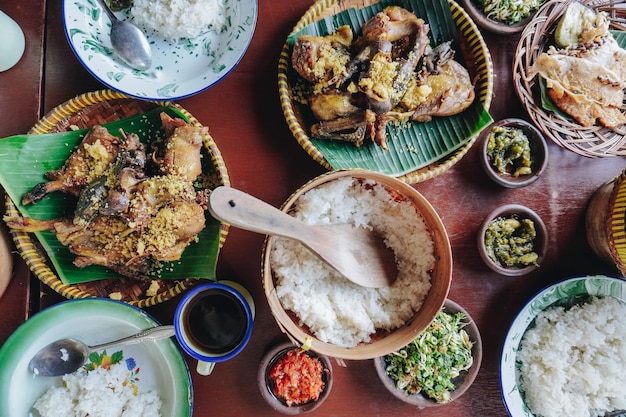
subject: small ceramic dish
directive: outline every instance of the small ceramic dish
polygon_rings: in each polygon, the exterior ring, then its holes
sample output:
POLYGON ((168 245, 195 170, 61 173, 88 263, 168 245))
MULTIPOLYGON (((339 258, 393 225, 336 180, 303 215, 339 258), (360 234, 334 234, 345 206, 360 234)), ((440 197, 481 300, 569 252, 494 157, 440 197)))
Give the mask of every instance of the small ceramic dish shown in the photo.
POLYGON ((479 140, 480 142, 480 157, 482 166, 489 178, 501 186, 509 188, 520 188, 531 184, 539 178, 547 167, 548 159, 548 147, 545 139, 542 133, 532 124, 522 119, 510 118, 495 122, 481 132, 479 140), (509 168, 514 164, 508 164, 504 173, 497 169, 492 156, 489 155, 488 147, 492 133, 496 128, 515 129, 519 129, 528 140, 530 151, 530 173, 518 175, 512 175, 509 168))
POLYGON ((547 229, 544 223, 537 213, 525 206, 517 204, 508 204, 495 209, 486 216, 478 230, 477 239, 478 250, 481 257, 488 267, 499 274, 509 276, 519 276, 528 274, 540 265, 544 257, 547 250, 548 234, 547 229), (514 267, 516 266, 507 266, 491 258, 486 246, 485 238, 488 229, 491 223, 499 219, 518 219, 516 220, 528 219, 533 222, 536 232, 536 236, 533 240, 533 250, 537 255, 536 261, 526 266, 514 267))
POLYGON ((464 328, 473 344, 472 349, 472 355, 473 361, 471 367, 466 371, 462 371, 459 376, 452 380, 456 388, 450 394, 450 400, 444 403, 440 403, 429 397, 421 393, 410 395, 403 389, 398 389, 391 377, 387 376, 386 369, 385 355, 374 359, 374 363, 377 373, 385 388, 393 395, 397 398, 405 402, 420 408, 443 406, 459 398, 471 385, 478 374, 481 364, 483 351, 481 337, 477 325, 465 309, 452 300, 447 299, 443 307, 443 311, 447 313, 452 314, 460 312, 465 314, 467 324, 464 328))
POLYGON ((286 415, 295 415, 312 411, 318 408, 328 397, 331 391, 333 382, 331 361, 329 357, 310 351, 304 351, 299 347, 291 343, 287 342, 275 346, 266 352, 261 361, 258 370, 257 380, 260 392, 264 399, 274 410, 286 415), (271 375, 272 370, 279 360, 291 351, 296 352, 300 352, 310 358, 317 359, 321 362, 322 368, 322 373, 321 377, 323 385, 322 391, 317 399, 299 404, 294 404, 288 405, 284 398, 279 397, 275 393, 276 385, 271 375))
POLYGON ((491 32, 504 35, 515 35, 521 33, 528 23, 531 21, 537 10, 533 11, 529 16, 516 23, 510 24, 503 21, 490 18, 485 14, 478 1, 479 0, 459 0, 463 7, 479 27, 491 32))

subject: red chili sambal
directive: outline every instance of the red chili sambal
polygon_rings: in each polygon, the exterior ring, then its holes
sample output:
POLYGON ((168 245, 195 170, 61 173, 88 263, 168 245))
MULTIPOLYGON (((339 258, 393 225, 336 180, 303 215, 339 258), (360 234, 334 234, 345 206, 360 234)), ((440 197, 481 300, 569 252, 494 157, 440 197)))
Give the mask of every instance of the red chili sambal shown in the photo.
POLYGON ((283 399, 288 406, 304 404, 318 399, 324 388, 325 384, 323 378, 324 368, 320 359, 309 355, 301 349, 290 349, 283 356, 279 358, 271 369, 269 374, 274 384, 274 395, 283 399))

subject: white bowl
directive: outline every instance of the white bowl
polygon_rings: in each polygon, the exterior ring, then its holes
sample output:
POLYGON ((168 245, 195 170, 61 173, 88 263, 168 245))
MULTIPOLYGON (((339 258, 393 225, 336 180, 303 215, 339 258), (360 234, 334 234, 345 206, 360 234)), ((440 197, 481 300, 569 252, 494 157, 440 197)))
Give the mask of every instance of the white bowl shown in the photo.
MULTIPOLYGON (((124 64, 113 54, 109 35, 110 29, 109 19, 95 2, 77 2, 73 0, 63 0, 63 14, 65 33, 72 50, 83 65, 92 75, 109 88, 139 99, 154 100, 176 100, 196 94, 212 86, 228 74, 241 60, 251 41, 257 20, 258 8, 257 0, 226 1, 227 22, 223 28, 217 30, 210 30, 192 39, 182 39, 176 42, 167 40, 152 31, 144 30, 152 49, 152 67, 146 71, 134 70, 124 64)), ((131 21, 130 9, 115 14, 122 20, 131 21)))
POLYGON ((505 405, 511 417, 535 417, 525 403, 523 394, 520 390, 520 364, 516 360, 516 355, 524 335, 540 312, 552 306, 559 305, 567 307, 583 300, 589 296, 609 296, 626 301, 626 280, 604 276, 584 276, 567 279, 552 285, 542 290, 529 301, 518 314, 511 325, 505 339, 501 355, 500 372, 501 389, 505 405))

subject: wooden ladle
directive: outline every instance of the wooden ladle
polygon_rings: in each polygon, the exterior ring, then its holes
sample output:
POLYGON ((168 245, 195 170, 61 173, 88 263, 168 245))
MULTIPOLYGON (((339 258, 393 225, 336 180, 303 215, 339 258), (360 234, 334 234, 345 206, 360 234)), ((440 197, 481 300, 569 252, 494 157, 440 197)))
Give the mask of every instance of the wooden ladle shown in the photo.
POLYGON ((348 224, 339 224, 316 226, 304 224, 288 214, 244 192, 229 187, 219 186, 209 195, 209 211, 216 219, 242 229, 263 234, 275 235, 299 241, 326 263, 347 279, 357 284, 367 287, 379 288, 391 285, 398 275, 393 251, 386 247, 382 238, 374 232, 361 227, 354 227, 348 224))

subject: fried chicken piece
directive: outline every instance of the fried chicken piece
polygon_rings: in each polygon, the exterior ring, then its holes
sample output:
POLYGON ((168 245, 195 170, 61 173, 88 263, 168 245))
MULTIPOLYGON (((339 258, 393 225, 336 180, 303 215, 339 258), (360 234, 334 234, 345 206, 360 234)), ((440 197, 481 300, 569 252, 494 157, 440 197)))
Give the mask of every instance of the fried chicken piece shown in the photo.
POLYGON ((352 30, 349 26, 345 25, 340 27, 332 34, 325 36, 317 36, 303 35, 299 37, 294 45, 292 55, 292 66, 300 76, 312 83, 324 82, 329 86, 343 79, 346 64, 350 61, 350 55, 349 48, 353 38, 352 30))
POLYGON ((434 117, 448 116, 460 113, 469 107, 473 102, 475 98, 475 91, 467 69, 456 61, 450 60, 443 65, 439 73, 428 75, 424 81, 417 89, 429 91, 422 102, 419 98, 414 101, 419 104, 415 106, 408 104, 410 98, 405 96, 405 104, 412 113, 411 119, 415 121, 425 122, 429 121, 434 117))
POLYGON ((203 137, 208 134, 208 128, 195 126, 188 124, 183 119, 174 119, 165 113, 161 113, 161 118, 166 135, 165 153, 162 158, 155 160, 160 167, 160 172, 166 175, 171 174, 180 175, 193 182, 202 172, 201 155, 201 149, 203 141, 203 137))
POLYGON ((94 126, 87 133, 79 145, 60 169, 47 172, 46 176, 50 181, 40 183, 22 197, 22 205, 30 204, 40 200, 51 192, 60 191, 75 195, 79 194, 80 190, 103 173, 116 156, 119 144, 119 139, 109 133, 107 129, 101 126, 94 126))

